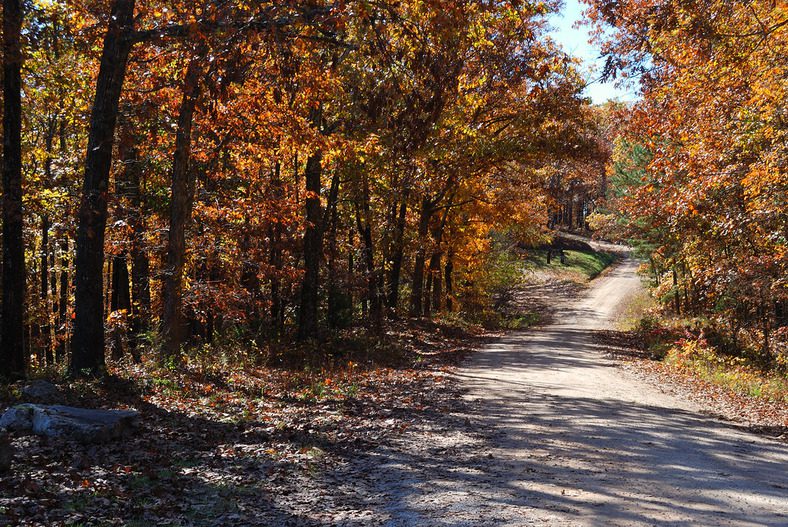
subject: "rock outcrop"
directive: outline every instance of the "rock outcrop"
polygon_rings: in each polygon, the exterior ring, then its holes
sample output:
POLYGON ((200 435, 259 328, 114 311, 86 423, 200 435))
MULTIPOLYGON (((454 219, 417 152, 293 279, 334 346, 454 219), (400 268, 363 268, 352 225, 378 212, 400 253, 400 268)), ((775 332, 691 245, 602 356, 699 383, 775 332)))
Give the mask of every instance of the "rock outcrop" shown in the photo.
POLYGON ((86 442, 104 442, 119 438, 131 430, 138 413, 130 410, 109 410, 80 408, 58 405, 22 404, 9 408, 0 418, 0 429, 22 433, 29 433, 52 437, 65 437, 86 442))

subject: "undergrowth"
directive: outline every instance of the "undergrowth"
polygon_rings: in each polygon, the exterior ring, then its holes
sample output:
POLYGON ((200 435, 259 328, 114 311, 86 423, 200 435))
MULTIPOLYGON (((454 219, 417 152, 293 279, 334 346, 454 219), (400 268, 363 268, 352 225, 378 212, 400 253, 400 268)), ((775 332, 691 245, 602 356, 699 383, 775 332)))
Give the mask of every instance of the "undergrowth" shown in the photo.
POLYGON ((748 341, 741 338, 735 341, 712 320, 702 317, 678 317, 669 313, 645 288, 630 300, 618 319, 618 329, 631 334, 632 340, 650 359, 660 361, 665 369, 702 380, 745 396, 788 404, 788 356, 781 354, 766 362, 757 347, 757 340, 748 341))
POLYGON ((688 332, 685 336, 677 341, 667 349, 664 360, 665 364, 672 368, 693 374, 708 382, 727 387, 736 392, 753 397, 767 399, 772 401, 788 403, 788 375, 782 367, 764 368, 751 358, 746 356, 730 356, 721 353, 709 344, 702 331, 698 336, 688 332))
POLYGON ((643 317, 634 332, 639 345, 653 359, 661 361, 668 370, 690 375, 707 382, 724 387, 736 393, 756 398, 761 398, 780 403, 788 403, 788 357, 780 356, 766 364, 760 355, 745 347, 732 348, 726 336, 704 320, 673 319, 668 317, 651 315, 643 317))

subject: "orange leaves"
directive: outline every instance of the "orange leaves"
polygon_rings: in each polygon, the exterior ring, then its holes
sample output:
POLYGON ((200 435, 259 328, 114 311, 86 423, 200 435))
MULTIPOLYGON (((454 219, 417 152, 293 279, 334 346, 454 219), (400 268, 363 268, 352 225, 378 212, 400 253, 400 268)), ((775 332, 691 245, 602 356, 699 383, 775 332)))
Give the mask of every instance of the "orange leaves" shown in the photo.
POLYGON ((675 1, 614 3, 598 0, 592 6, 594 16, 617 25, 608 46, 631 67, 633 58, 651 71, 643 81, 644 94, 624 132, 625 139, 649 152, 651 159, 637 158, 635 150, 625 152, 630 161, 619 164, 619 203, 633 233, 664 250, 653 253, 658 263, 687 262, 694 279, 691 285, 698 311, 721 319, 735 327, 752 325, 763 334, 762 350, 770 348, 769 331, 757 325, 750 309, 757 309, 773 324, 777 324, 773 303, 786 301, 788 292, 779 285, 786 272, 785 205, 788 193, 785 181, 786 133, 783 115, 786 92, 788 33, 781 24, 787 14, 785 5, 766 0, 744 3, 704 0, 702 12, 675 1))

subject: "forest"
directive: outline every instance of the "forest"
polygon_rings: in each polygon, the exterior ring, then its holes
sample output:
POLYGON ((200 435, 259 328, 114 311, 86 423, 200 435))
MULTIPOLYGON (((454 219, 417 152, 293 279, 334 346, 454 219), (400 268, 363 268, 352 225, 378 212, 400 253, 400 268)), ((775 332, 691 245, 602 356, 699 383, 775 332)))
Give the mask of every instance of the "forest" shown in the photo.
POLYGON ((670 271, 676 308, 722 316, 734 337, 741 330, 759 331, 764 354, 771 355, 770 336, 786 324, 785 93, 781 11, 764 3, 765 13, 720 3, 718 20, 699 23, 690 10, 631 2, 631 16, 621 17, 615 3, 600 2, 590 13, 596 21, 620 25, 621 38, 609 42, 609 72, 639 73, 646 96, 638 107, 593 107, 580 95, 584 84, 575 62, 544 35, 545 15, 556 6, 515 2, 342 2, 337 4, 306 2, 111 3, 43 1, 8 5, 4 37, 4 176, 3 369, 8 377, 21 377, 27 369, 67 364, 72 376, 104 372, 106 347, 113 357, 139 359, 145 349, 176 361, 185 349, 228 334, 261 346, 283 334, 300 341, 318 338, 324 331, 359 323, 380 332, 386 318, 479 309, 492 232, 505 233, 513 241, 532 245, 549 235, 546 226, 586 227, 586 218, 609 191, 618 198, 612 208, 593 217, 605 227, 630 229, 646 248, 657 280, 670 271), (654 17, 668 19, 664 31, 649 25, 654 17), (611 184, 604 167, 612 155, 611 184), (634 37, 647 27, 648 40, 634 37))
POLYGON ((66 364, 72 376, 104 372, 106 352, 114 361, 127 355, 137 361, 147 350, 167 360, 180 360, 185 348, 207 344, 226 335, 264 350, 272 339, 311 340, 335 329, 360 324, 379 333, 387 319, 478 308, 491 232, 507 232, 513 242, 539 240, 548 214, 578 225, 595 199, 608 149, 599 134, 601 113, 581 98, 582 81, 572 60, 543 36, 548 4, 524 5, 506 2, 316 3, 312 2, 98 3, 34 2, 25 6, 24 25, 6 30, 6 128, 10 151, 6 154, 3 365, 7 377, 22 376, 28 363, 35 369, 66 364))
MULTIPOLYGON (((218 427, 217 407, 238 421, 268 421, 237 386, 265 399, 269 393, 282 413, 330 399, 396 408, 450 407, 460 388, 436 388, 430 383, 500 336, 553 323, 589 289, 635 260, 650 305, 617 339, 695 379, 768 401, 772 432, 786 434, 788 410, 788 4, 773 0, 585 0, 582 21, 605 63, 599 77, 637 90, 636 100, 595 103, 586 94, 590 79, 583 61, 566 50, 551 33, 551 19, 565 7, 562 0, 2 0, 2 257, 0 331, 0 407, 26 401, 23 386, 43 380, 67 394, 53 402, 133 408, 156 430, 215 426, 223 441, 240 432, 218 427), (578 268, 588 276, 549 290, 542 280, 564 279, 578 268), (190 420, 198 400, 206 404, 199 426, 190 420), (525 299, 536 287, 541 300, 525 299)), ((16 524, 29 515, 0 500, 0 523, 16 524)), ((92 489, 95 474, 74 479, 76 490, 92 489)), ((177 525, 234 523, 211 516, 177 525)), ((389 410, 381 411, 376 426, 389 426, 389 410)), ((273 436, 294 425, 282 419, 273 436)), ((291 446, 296 457, 314 445, 291 446)))

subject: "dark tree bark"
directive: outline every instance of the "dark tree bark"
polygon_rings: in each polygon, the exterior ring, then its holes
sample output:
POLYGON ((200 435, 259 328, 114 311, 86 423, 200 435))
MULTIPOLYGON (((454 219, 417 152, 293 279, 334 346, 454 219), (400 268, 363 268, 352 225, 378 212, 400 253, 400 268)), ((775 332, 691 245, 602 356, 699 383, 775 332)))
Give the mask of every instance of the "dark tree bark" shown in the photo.
POLYGON ((183 96, 178 119, 171 186, 170 221, 167 256, 162 294, 162 352, 169 357, 177 357, 186 339, 186 325, 182 306, 183 286, 183 277, 186 249, 186 228, 191 218, 195 181, 194 172, 190 168, 192 129, 193 117, 200 89, 201 66, 198 58, 193 58, 189 64, 184 81, 183 96))
POLYGON ((429 199, 423 198, 420 212, 418 228, 418 247, 416 253, 414 264, 411 295, 410 316, 417 317, 422 316, 423 308, 424 269, 426 258, 426 251, 427 237, 429 230, 429 225, 433 212, 433 205, 429 199))
POLYGON ((446 309, 449 313, 453 311, 453 255, 451 250, 448 251, 444 272, 446 288, 446 309))
MULTIPOLYGON (((283 267, 281 239, 282 237, 282 228, 279 222, 272 223, 269 227, 270 250, 269 257, 269 262, 274 271, 271 276, 271 296, 270 317, 273 330, 276 335, 281 334, 284 328, 284 313, 281 288, 281 272, 283 267)), ((284 191, 281 179, 281 164, 279 160, 275 164, 273 177, 271 185, 274 200, 281 200, 284 196, 284 191)))
POLYGON ((20 0, 3 0, 3 219, 2 322, 0 326, 0 375, 10 379, 24 377, 27 360, 24 335, 25 283, 25 266, 23 232, 21 130, 22 125, 21 104, 21 66, 22 62, 21 39, 22 6, 20 0))
POLYGON ((104 240, 107 216, 107 197, 114 139, 120 97, 132 44, 131 33, 133 29, 135 0, 114 0, 112 7, 108 31, 105 37, 91 117, 84 176, 83 193, 80 206, 76 245, 75 298, 75 315, 72 345, 72 359, 69 369, 71 376, 94 375, 103 372, 105 367, 102 274, 104 259, 104 240))
POLYGON ((441 246, 442 238, 451 204, 451 201, 444 211, 443 216, 438 224, 433 226, 432 233, 433 250, 430 258, 427 285, 425 292, 424 307, 424 316, 430 317, 432 311, 439 311, 441 308, 442 286, 441 264, 442 256, 441 246))
POLYGON ((438 312, 442 309, 442 299, 443 295, 442 288, 442 275, 441 271, 442 263, 442 253, 439 249, 432 254, 430 262, 430 272, 432 276, 432 296, 431 305, 433 311, 438 312))
POLYGON ((51 338, 51 313, 48 302, 49 294, 49 238, 50 220, 45 213, 41 219, 41 233, 42 239, 41 243, 40 266, 40 299, 45 309, 43 311, 45 318, 42 325, 43 342, 46 365, 52 365, 54 359, 52 351, 51 338))
POLYGON ((131 265, 131 280, 130 335, 129 344, 133 358, 138 359, 136 349, 143 335, 150 328, 150 267, 148 254, 145 242, 145 227, 141 182, 141 164, 136 143, 137 139, 131 128, 131 124, 126 122, 119 150, 119 154, 124 165, 123 174, 123 188, 119 189, 128 201, 127 218, 132 234, 130 251, 131 265))
POLYGON ((360 194, 355 201, 356 224, 362 244, 362 254, 365 266, 365 273, 367 289, 366 300, 368 307, 368 320, 370 328, 377 332, 382 330, 383 309, 385 297, 383 289, 383 269, 377 269, 375 263, 375 253, 372 223, 369 177, 367 173, 362 172, 360 194))
MULTIPOLYGON (((434 273, 433 273, 430 264, 430 269, 428 270, 424 292, 423 307, 423 316, 427 317, 427 318, 431 317, 431 303, 432 297, 430 293, 432 289, 432 285, 434 273)), ((432 256, 430 260, 432 261, 432 256)))
POLYGON ((327 265, 328 295, 327 318, 328 323, 331 328, 338 327, 340 320, 339 286, 336 274, 337 240, 338 216, 338 200, 340 181, 338 172, 335 172, 332 178, 324 224, 323 231, 329 234, 328 260, 327 265))
POLYGON ((67 314, 69 295, 69 261, 68 257, 69 251, 69 246, 68 239, 65 232, 60 242, 60 277, 58 307, 58 342, 55 354, 56 361, 60 362, 65 358, 68 341, 68 334, 69 322, 67 314))
POLYGON ((404 256, 404 235, 406 223, 408 192, 406 191, 401 200, 396 221, 394 237, 388 268, 388 275, 386 296, 387 300, 388 313, 390 317, 395 317, 399 301, 399 293, 401 273, 404 256))
POLYGON ((322 255, 322 210, 320 202, 322 164, 322 155, 319 151, 308 157, 305 173, 306 193, 306 229, 304 235, 304 275, 302 283, 297 336, 299 340, 304 340, 317 337, 318 329, 319 283, 319 268, 322 255))
POLYGON ((357 205, 356 214, 357 226, 363 245, 363 255, 366 266, 367 288, 367 299, 369 303, 369 319, 370 327, 378 333, 382 328, 383 307, 382 282, 382 273, 376 269, 374 255, 374 242, 372 234, 369 185, 368 178, 364 175, 361 203, 357 205))
POLYGON ((127 253, 125 251, 113 256, 112 265, 112 278, 111 311, 125 310, 129 311, 131 307, 130 286, 127 259, 127 253))
POLYGON ((348 257, 347 278, 349 286, 348 288, 349 302, 352 307, 352 311, 355 311, 355 290, 354 292, 356 280, 355 274, 355 232, 353 228, 349 228, 348 231, 348 257))

